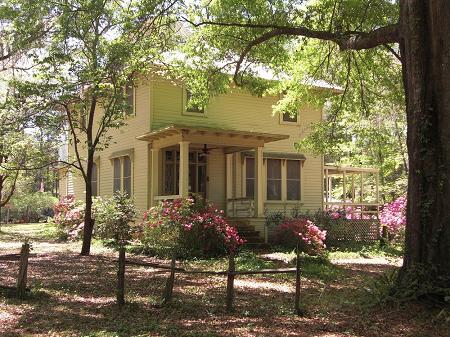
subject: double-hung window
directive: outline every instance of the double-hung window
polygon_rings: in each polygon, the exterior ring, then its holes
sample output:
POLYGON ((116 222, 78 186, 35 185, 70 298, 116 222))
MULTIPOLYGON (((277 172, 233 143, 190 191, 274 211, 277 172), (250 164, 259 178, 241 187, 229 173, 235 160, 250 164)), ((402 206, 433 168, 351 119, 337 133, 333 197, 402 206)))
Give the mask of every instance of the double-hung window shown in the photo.
POLYGON ((282 166, 281 163, 281 159, 267 159, 266 166, 267 164, 267 200, 282 200, 282 177, 281 170, 282 166))
POLYGON ((247 157, 246 160, 246 175, 245 179, 246 189, 246 197, 248 198, 252 198, 254 197, 255 185, 255 159, 253 158, 247 157))
POLYGON ((113 192, 119 192, 126 193, 129 198, 132 194, 132 167, 131 158, 128 156, 124 156, 122 157, 118 157, 113 159, 113 192))
POLYGON ((135 88, 131 82, 130 82, 126 84, 124 89, 126 98, 126 102, 128 106, 127 110, 125 111, 125 115, 127 116, 131 116, 135 115, 135 88))
POLYGON ((97 164, 95 163, 93 163, 92 170, 91 182, 92 196, 97 196, 98 194, 98 173, 97 164))
POLYGON ((286 184, 287 188, 286 190, 287 194, 286 199, 289 200, 301 200, 301 161, 297 160, 286 160, 286 184))

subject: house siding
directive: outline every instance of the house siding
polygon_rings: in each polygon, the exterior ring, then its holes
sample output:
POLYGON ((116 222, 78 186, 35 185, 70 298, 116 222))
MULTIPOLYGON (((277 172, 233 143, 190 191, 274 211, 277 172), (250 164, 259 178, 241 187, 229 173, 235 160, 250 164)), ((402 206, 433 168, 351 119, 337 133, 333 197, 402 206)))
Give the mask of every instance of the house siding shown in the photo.
MULTIPOLYGON (((108 148, 96 154, 99 176, 99 195, 104 196, 111 195, 113 170, 111 156, 115 152, 134 149, 132 184, 133 196, 138 209, 142 211, 148 207, 151 176, 150 167, 151 161, 148 142, 136 140, 137 136, 174 124, 246 131, 289 135, 288 139, 265 144, 264 152, 275 152, 296 153, 294 143, 308 134, 311 123, 321 120, 321 111, 310 107, 303 107, 299 113, 300 125, 290 125, 280 124, 278 115, 273 115, 272 110, 279 97, 256 97, 238 88, 233 88, 230 93, 220 95, 212 99, 206 110, 205 116, 192 116, 183 114, 183 88, 159 77, 141 78, 137 85, 135 95, 136 115, 126 120, 127 124, 119 129, 110 130, 109 134, 114 141, 108 148)), ((302 198, 301 205, 303 209, 316 210, 322 207, 323 161, 322 157, 305 153, 306 158, 302 171, 302 198)), ((226 161, 223 149, 211 149, 208 158, 208 176, 207 191, 209 199, 213 200, 219 208, 225 208, 226 190, 226 161)), ((237 165, 232 165, 236 178, 236 184, 233 188, 236 196, 243 196, 244 178, 241 165, 243 158, 240 153, 233 154, 233 160, 237 165)), ((74 173, 74 192, 77 198, 84 198, 84 181, 74 173)), ((287 210, 299 204, 277 202, 264 205, 270 210, 287 210)), ((263 188, 265 192, 265 180, 263 188)))

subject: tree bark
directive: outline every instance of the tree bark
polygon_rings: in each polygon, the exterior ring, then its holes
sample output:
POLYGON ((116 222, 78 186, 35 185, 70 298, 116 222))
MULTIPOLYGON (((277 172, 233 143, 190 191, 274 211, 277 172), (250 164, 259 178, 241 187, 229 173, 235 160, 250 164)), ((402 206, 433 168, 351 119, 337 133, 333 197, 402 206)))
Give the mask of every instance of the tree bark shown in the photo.
POLYGON ((446 0, 402 0, 400 4, 400 46, 403 63, 403 77, 406 96, 407 118, 407 140, 409 159, 408 200, 407 212, 406 249, 403 270, 408 270, 418 265, 423 265, 436 273, 435 277, 448 276, 450 272, 450 114, 450 2, 446 0))
POLYGON ((94 223, 94 219, 92 219, 92 206, 93 202, 92 189, 91 181, 94 157, 94 152, 89 150, 88 151, 88 155, 87 162, 85 188, 86 186, 85 205, 85 211, 83 233, 83 240, 81 254, 82 255, 86 256, 90 254, 90 250, 92 238, 94 223))

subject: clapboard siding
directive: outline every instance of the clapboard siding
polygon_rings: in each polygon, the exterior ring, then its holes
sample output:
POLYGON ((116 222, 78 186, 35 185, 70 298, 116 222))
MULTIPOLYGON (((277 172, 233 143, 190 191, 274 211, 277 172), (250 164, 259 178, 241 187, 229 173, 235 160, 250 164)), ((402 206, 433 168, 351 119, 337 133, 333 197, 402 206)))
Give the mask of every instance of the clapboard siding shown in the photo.
MULTIPOLYGON (((152 130, 156 130, 174 124, 220 128, 226 129, 290 135, 288 139, 266 144, 265 151, 295 153, 294 143, 309 133, 311 123, 321 120, 321 111, 305 105, 299 112, 300 125, 290 125, 280 124, 278 115, 273 115, 273 105, 277 103, 278 96, 256 97, 238 88, 233 88, 230 93, 220 95, 212 98, 204 116, 191 116, 183 114, 183 88, 159 77, 140 78, 136 90, 136 116, 127 118, 125 127, 108 131, 114 142, 106 149, 96 154, 99 176, 99 194, 103 196, 112 195, 112 166, 111 155, 118 151, 134 149, 133 167, 133 196, 139 210, 142 211, 149 206, 149 186, 151 172, 149 172, 149 148, 147 142, 137 140, 136 137, 152 130)), ((323 161, 322 156, 316 157, 305 153, 306 159, 302 172, 302 206, 306 209, 315 210, 322 207, 323 161)), ((225 155, 222 149, 211 150, 208 159, 208 197, 221 208, 225 208, 226 188, 226 174, 225 155)), ((242 196, 243 188, 242 156, 236 153, 232 158, 238 165, 234 167, 237 183, 234 189, 237 196, 242 196)), ((74 171, 74 190, 77 198, 83 197, 84 184, 81 178, 74 171)), ((285 209, 284 204, 265 204, 270 210, 285 209)), ((290 203, 287 208, 294 207, 290 203)))

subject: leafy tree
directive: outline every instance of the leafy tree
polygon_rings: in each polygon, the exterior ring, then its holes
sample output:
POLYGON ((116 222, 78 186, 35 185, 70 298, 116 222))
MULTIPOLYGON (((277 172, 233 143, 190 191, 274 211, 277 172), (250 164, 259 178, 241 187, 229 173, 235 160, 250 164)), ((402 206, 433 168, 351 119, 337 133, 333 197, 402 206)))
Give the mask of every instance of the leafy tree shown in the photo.
POLYGON ((23 193, 25 191, 33 192, 45 189, 45 183, 52 175, 48 167, 50 163, 55 162, 57 153, 56 148, 56 142, 52 131, 41 129, 37 127, 38 118, 29 111, 24 111, 16 108, 13 102, 17 99, 8 93, 2 103, 0 101, 0 190, 1 194, 0 203, 0 207, 4 207, 9 202, 20 184, 23 193), (27 180, 29 187, 23 188, 27 180), (33 183, 29 183, 32 178, 33 183), (41 170, 45 167, 45 171, 41 170))
MULTIPOLYGON (((450 192, 450 78, 448 74, 450 67, 450 3, 445 0, 426 1, 414 0, 389 1, 385 0, 361 1, 320 0, 309 2, 292 0, 278 1, 258 0, 254 1, 218 0, 203 8, 203 3, 196 2, 185 20, 199 27, 191 43, 186 46, 187 51, 212 61, 208 67, 234 72, 234 82, 261 92, 261 80, 255 79, 256 70, 266 67, 281 78, 287 73, 292 77, 279 86, 286 92, 276 111, 294 111, 309 97, 304 88, 311 87, 309 80, 324 79, 343 86, 342 102, 355 83, 352 75, 359 72, 361 81, 385 72, 380 81, 387 79, 399 63, 401 71, 407 112, 408 180, 408 203, 406 237, 406 251, 403 270, 408 271, 421 264, 434 272, 429 274, 435 281, 450 274, 450 233, 448 203, 450 192), (313 65, 305 68, 301 62, 302 48, 314 42, 324 55, 313 65), (310 69, 328 69, 335 71, 318 73, 310 69), (360 71, 363 64, 374 73, 360 71)), ((340 109, 336 109, 333 118, 338 119, 340 109)), ((385 94, 396 93, 386 87, 385 94)), ((267 90, 273 84, 263 86, 267 90)))
MULTIPOLYGON (((175 9, 176 1, 154 0, 111 1, 107 0, 62 0, 53 2, 41 1, 35 2, 42 16, 38 18, 38 25, 47 26, 38 48, 28 52, 28 60, 32 60, 34 78, 16 84, 29 109, 50 112, 59 117, 69 134, 72 157, 66 164, 78 170, 85 183, 86 202, 82 255, 89 255, 93 227, 92 210, 92 194, 91 179, 95 152, 103 149, 109 145, 111 141, 107 131, 124 125, 126 116, 130 110, 125 87, 131 87, 138 76, 146 73, 149 68, 171 44, 172 24, 171 12, 175 9)), ((12 8, 21 11, 26 11, 30 8, 27 1, 14 0, 12 8)))

